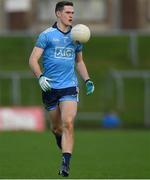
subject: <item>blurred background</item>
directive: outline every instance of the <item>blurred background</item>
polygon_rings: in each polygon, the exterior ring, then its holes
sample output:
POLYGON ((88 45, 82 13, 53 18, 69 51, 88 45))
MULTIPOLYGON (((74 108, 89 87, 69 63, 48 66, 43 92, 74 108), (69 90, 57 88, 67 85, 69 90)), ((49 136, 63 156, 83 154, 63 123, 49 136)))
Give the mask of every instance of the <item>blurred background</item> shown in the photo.
MULTIPOLYGON (((94 94, 90 96, 86 96, 84 83, 80 78, 80 102, 75 124, 77 129, 90 129, 94 131, 98 129, 104 130, 105 129, 119 128, 119 130, 139 129, 146 130, 150 127, 150 52, 150 0, 73 0, 75 12, 74 19, 74 25, 79 23, 86 24, 91 30, 92 36, 89 42, 85 44, 83 49, 84 59, 91 77, 95 84, 95 90, 94 94)), ((31 52, 39 33, 53 24, 56 20, 54 10, 57 0, 0 0, 0 131, 7 130, 24 130, 45 131, 49 126, 47 115, 42 105, 41 94, 37 79, 33 75, 30 70, 28 64, 28 60, 31 52)), ((138 169, 135 169, 137 176, 132 172, 128 173, 123 172, 123 176, 116 174, 112 175, 104 176, 109 172, 107 171, 101 176, 92 174, 88 176, 74 176, 72 177, 87 178, 91 177, 104 178, 108 177, 121 178, 147 178, 149 174, 148 166, 142 177, 138 169)), ((110 132, 106 136, 105 131, 101 138, 112 140, 112 139, 121 136, 121 132, 113 136, 110 132), (111 138, 108 138, 109 134, 111 138)), ((141 143, 147 136, 136 136, 132 142, 132 132, 127 139, 127 144, 131 140, 130 144, 136 141, 136 137, 139 137, 141 143)), ((11 175, 7 176, 5 172, 7 168, 0 172, 0 177, 12 177, 13 171, 11 175)), ((140 147, 146 147, 145 150, 149 151, 149 144, 147 140, 146 143, 140 145, 140 147)), ((132 163, 128 166, 137 167, 136 161, 139 157, 132 163)), ((105 150, 115 146, 108 144, 105 150)), ((139 147, 135 145, 133 152, 135 153, 139 147)), ((146 166, 146 163, 140 159, 141 165, 146 166)), ((123 140, 124 136, 120 140, 116 141, 118 145, 123 140)), ((32 177, 45 177, 44 175, 34 176, 34 172, 32 177)), ((131 160, 133 156, 124 156, 131 160)), ((15 177, 27 177, 17 175, 15 177)), ((128 145, 125 148, 129 147, 129 153, 131 149, 128 145)), ((0 142, 5 142, 2 138, 0 142)))
MULTIPOLYGON (((95 83, 96 87, 95 93, 91 97, 86 97, 84 84, 81 79, 80 86, 80 98, 79 111, 76 123, 84 123, 91 126, 91 121, 97 127, 103 126, 103 120, 108 114, 118 116, 123 127, 150 127, 150 96, 149 92, 150 88, 150 70, 150 50, 149 52, 150 38, 149 34, 150 26, 150 0, 96 0, 75 0, 74 3, 75 11, 74 24, 81 23, 88 25, 90 27, 92 34, 91 40, 85 45, 83 51, 86 63, 90 74, 95 83)), ((37 81, 30 72, 28 64, 28 59, 38 35, 42 31, 53 24, 56 20, 54 10, 57 0, 1 0, 0 3, 0 101, 1 107, 6 106, 12 107, 17 106, 42 106, 41 101, 41 93, 37 81)))

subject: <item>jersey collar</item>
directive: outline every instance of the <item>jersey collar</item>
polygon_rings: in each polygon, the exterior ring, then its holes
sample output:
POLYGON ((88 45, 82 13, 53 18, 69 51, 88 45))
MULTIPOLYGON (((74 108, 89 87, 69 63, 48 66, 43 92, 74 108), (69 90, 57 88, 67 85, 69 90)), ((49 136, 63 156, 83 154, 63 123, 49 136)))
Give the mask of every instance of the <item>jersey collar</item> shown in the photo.
POLYGON ((68 34, 71 30, 72 26, 71 25, 69 31, 65 32, 62 31, 58 28, 57 23, 56 21, 52 27, 57 29, 59 31, 64 34, 68 34))

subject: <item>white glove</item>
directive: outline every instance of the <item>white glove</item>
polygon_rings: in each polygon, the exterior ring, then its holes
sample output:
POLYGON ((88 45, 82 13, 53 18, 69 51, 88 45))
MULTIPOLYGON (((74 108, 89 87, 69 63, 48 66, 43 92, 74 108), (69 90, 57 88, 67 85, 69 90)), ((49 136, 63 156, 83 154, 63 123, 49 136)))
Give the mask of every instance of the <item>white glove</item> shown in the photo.
POLYGON ((52 80, 42 75, 39 77, 39 84, 42 90, 45 92, 49 90, 51 90, 51 88, 49 82, 50 81, 52 80))

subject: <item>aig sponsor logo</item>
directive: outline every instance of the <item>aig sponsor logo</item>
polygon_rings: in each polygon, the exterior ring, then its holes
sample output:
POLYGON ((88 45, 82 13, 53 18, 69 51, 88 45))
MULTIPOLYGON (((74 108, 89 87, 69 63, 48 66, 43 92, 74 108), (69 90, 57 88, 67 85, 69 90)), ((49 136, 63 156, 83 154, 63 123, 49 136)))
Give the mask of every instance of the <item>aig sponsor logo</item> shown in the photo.
POLYGON ((74 49, 70 48, 68 48, 56 47, 55 50, 55 58, 59 58, 72 59, 74 56, 74 49))

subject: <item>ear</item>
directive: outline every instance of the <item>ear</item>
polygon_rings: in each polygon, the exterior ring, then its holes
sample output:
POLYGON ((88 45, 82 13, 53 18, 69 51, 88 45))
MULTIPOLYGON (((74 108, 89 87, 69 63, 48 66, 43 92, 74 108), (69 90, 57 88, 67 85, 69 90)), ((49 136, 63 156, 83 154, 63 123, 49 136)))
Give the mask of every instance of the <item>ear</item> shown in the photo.
POLYGON ((61 16, 61 12, 59 11, 57 11, 56 14, 57 17, 60 17, 61 16))

